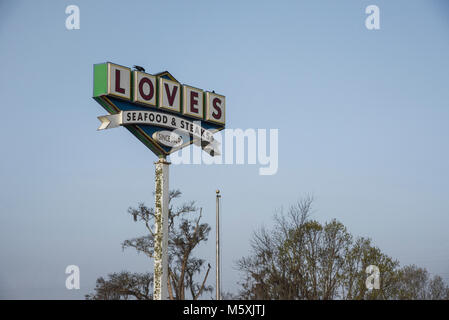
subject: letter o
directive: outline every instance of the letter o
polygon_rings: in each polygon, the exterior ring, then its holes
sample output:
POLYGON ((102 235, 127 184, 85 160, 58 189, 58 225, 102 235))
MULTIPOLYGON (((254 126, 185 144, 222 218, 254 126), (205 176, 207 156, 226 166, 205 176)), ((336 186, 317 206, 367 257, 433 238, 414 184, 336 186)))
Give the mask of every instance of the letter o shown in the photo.
POLYGON ((144 77, 140 80, 139 85, 139 92, 141 96, 143 99, 148 101, 152 99, 154 95, 154 89, 153 84, 151 80, 145 77, 144 77), (144 89, 143 91, 144 84, 148 84, 150 90, 148 94, 145 94, 144 89))

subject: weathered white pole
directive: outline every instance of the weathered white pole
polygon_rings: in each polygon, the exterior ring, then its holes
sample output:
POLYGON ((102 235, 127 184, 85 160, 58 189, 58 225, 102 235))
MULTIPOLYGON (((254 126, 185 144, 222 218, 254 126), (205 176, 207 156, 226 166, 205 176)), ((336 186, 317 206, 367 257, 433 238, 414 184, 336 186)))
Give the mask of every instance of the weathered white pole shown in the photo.
POLYGON ((220 191, 216 189, 216 300, 221 300, 220 279, 220 259, 219 230, 219 210, 220 202, 219 204, 220 195, 220 191))
POLYGON ((169 199, 169 167, 170 163, 166 161, 165 157, 160 157, 158 161, 154 163, 156 167, 155 174, 156 189, 155 194, 155 224, 154 259, 154 300, 168 300, 168 240, 168 221, 169 199))

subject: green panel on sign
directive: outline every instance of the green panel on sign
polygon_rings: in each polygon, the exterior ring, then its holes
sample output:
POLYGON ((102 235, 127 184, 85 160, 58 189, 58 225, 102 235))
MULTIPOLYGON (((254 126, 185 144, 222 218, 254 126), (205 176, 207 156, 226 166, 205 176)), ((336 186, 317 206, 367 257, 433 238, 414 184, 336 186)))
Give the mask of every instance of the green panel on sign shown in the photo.
POLYGON ((108 73, 107 63, 102 63, 104 64, 95 64, 94 67, 94 89, 93 96, 96 97, 107 94, 108 73))

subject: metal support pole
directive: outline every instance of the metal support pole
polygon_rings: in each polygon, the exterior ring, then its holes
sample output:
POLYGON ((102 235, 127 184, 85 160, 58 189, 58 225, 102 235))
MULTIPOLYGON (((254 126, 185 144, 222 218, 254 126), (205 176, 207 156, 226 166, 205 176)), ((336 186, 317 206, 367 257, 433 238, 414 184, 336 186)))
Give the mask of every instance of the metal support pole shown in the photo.
POLYGON ((153 296, 154 300, 168 300, 168 221, 169 199, 169 164, 164 157, 160 157, 159 159, 155 164, 156 169, 155 174, 156 189, 155 194, 155 228, 154 251, 154 287, 153 296))
POLYGON ((220 196, 221 198, 220 191, 216 189, 216 300, 221 300, 220 281, 220 255, 219 236, 219 232, 220 228, 219 224, 220 196))

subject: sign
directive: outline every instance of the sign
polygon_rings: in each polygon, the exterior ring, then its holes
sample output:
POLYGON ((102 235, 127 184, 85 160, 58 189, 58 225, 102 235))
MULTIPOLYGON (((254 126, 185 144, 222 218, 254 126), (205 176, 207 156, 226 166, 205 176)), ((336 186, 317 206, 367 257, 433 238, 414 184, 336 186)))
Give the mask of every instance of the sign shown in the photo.
POLYGON ((101 122, 99 130, 109 129, 121 126, 126 128, 158 156, 166 156, 192 143, 196 143, 212 156, 218 154, 218 143, 213 139, 213 134, 225 128, 226 111, 225 96, 180 83, 167 71, 153 75, 108 62, 94 65, 94 87, 93 98, 110 114, 98 117, 101 122))
POLYGON ((138 70, 133 71, 129 68, 108 62, 94 65, 94 85, 93 98, 110 114, 98 117, 101 123, 98 130, 102 130, 114 128, 121 126, 125 127, 160 158, 156 163, 155 178, 156 187, 155 192, 154 279, 153 297, 157 300, 163 300, 168 299, 168 255, 169 189, 169 164, 166 160, 167 155, 194 142, 212 156, 219 154, 219 143, 213 138, 214 133, 225 128, 225 96, 213 92, 209 92, 189 85, 181 84, 167 71, 152 75, 144 72, 143 68, 135 66, 138 70))

